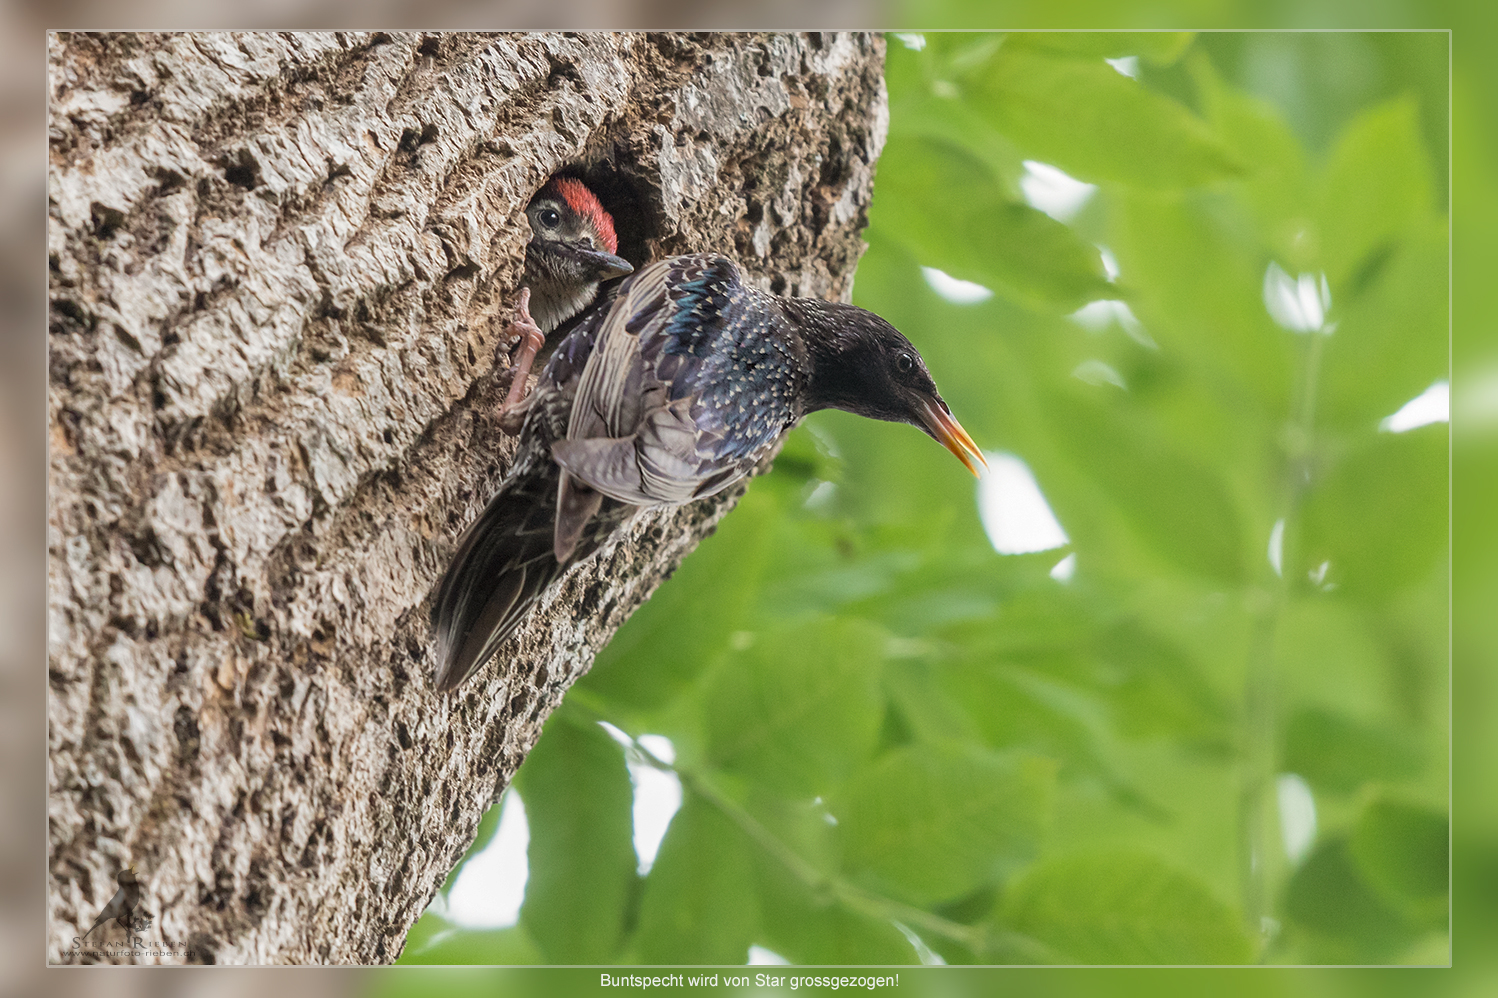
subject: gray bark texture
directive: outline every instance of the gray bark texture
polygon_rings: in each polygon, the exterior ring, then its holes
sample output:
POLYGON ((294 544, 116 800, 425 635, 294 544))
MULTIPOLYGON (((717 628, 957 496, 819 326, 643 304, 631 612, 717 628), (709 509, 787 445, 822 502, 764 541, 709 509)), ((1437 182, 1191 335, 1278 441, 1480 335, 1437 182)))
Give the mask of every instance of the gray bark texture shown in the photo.
MULTIPOLYGON (((49 35, 49 958, 54 962, 382 963, 396 959, 406 934, 473 839, 481 814, 510 781, 552 709, 616 629, 733 505, 739 493, 638 516, 623 539, 571 570, 491 665, 451 698, 433 693, 428 603, 457 537, 499 486, 515 446, 493 419, 509 375, 494 359, 522 269, 528 198, 555 170, 578 170, 616 215, 621 253, 637 262, 704 249, 733 254, 759 286, 789 294, 847 298, 886 122, 882 39, 867 35, 227 33, 49 35), (100 955, 71 950, 116 892, 115 874, 132 863, 140 875, 148 938, 177 953, 100 955)), ((122 945, 124 930, 106 924, 88 946, 122 945)))

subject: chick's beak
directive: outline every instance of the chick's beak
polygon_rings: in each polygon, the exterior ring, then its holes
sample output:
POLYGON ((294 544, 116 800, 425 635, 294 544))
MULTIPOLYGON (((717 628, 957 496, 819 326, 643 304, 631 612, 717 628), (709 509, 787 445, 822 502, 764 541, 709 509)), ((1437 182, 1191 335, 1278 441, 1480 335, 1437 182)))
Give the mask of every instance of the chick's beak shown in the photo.
POLYGON ((577 258, 597 275, 599 280, 606 280, 631 273, 634 269, 633 265, 621 257, 599 250, 579 248, 573 250, 577 258))
POLYGON ((922 421, 930 433, 964 464, 976 477, 980 475, 979 464, 986 470, 988 466, 980 450, 970 436, 950 413, 945 404, 939 401, 923 401, 921 415, 922 421))

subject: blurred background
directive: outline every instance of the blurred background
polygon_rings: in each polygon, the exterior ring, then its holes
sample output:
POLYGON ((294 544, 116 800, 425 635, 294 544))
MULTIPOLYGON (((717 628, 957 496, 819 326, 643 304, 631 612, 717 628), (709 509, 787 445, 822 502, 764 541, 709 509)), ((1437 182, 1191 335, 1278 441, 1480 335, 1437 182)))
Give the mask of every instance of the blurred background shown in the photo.
MULTIPOLYGON (((890 38, 891 132, 854 300, 889 317, 920 347, 954 411, 990 455, 991 474, 979 486, 915 431, 824 413, 796 432, 773 472, 629 625, 572 694, 446 891, 408 940, 404 962, 1091 962, 1446 963, 1454 902, 1459 974, 1380 976, 1311 972, 1234 978, 1243 993, 1487 993, 1493 972, 1472 940, 1493 937, 1495 883, 1491 661, 1497 645, 1491 516, 1498 371, 1487 268, 1495 226, 1492 62, 1478 53, 1486 12, 1392 4, 1358 12, 1359 24, 1456 26, 1452 158, 1448 163, 1447 35, 1209 35, 1000 39, 907 32, 890 38), (1447 365, 1447 205, 1456 202, 1454 361, 1447 365), (1461 802, 1453 837, 1458 889, 1446 892, 1448 779, 1461 802), (1447 501, 1447 418, 1453 407, 1455 494, 1447 501), (1445 542, 1448 507, 1458 536, 1453 560, 1445 542)), ((7 381, 0 449, 16 468, 4 488, 11 647, 5 650, 7 784, 28 806, 6 809, 4 958, 25 964, 40 903, 42 747, 24 720, 40 716, 42 492, 25 472, 43 465, 41 295, 22 278, 41 237, 42 28, 67 15, 98 23, 116 11, 79 4, 39 13, 9 6, 5 154, 7 381)), ((318 989, 409 994, 456 988, 552 993, 567 979, 530 972, 436 976, 399 970, 351 979, 318 975, 318 989)), ((828 9, 825 23, 1066 25, 1051 7, 935 5, 868 11, 828 9)), ((1202 1, 1139 12, 1081 5, 1075 25, 1229 24, 1237 5, 1202 1)), ((1006 977, 1022 993, 1121 993, 1146 981, 1082 973, 1006 977)), ((335 6, 260 11, 266 25, 335 25, 351 16, 335 6)), ((480 26, 486 7, 423 8, 418 26, 480 26)), ((984 980, 956 973, 913 982, 965 994, 984 980)), ((234 990, 222 975, 178 975, 174 988, 234 990)), ((1150 975, 1151 992, 1209 984, 1195 975, 1150 975)), ((165 4, 127 22, 159 25, 180 12, 165 4)), ((1294 16, 1332 24, 1340 8, 1326 5, 1294 16)), ((88 990, 87 977, 51 974, 46 984, 88 990)), ((392 6, 381 25, 416 17, 392 6)))

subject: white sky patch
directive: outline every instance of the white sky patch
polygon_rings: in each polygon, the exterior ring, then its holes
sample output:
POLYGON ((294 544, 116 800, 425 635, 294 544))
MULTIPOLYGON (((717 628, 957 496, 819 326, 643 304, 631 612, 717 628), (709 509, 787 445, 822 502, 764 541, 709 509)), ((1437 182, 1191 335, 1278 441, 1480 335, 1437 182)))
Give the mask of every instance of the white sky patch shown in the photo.
POLYGON ((1072 552, 1058 562, 1050 571, 1050 576, 1057 581, 1064 584, 1068 582, 1074 577, 1077 564, 1077 553, 1072 552))
POLYGON ((1093 358, 1083 361, 1073 370, 1072 375, 1085 383, 1096 386, 1108 384, 1127 390, 1127 386, 1122 377, 1112 366, 1101 360, 1093 358))
POLYGON ((1267 550, 1267 556, 1269 563, 1277 576, 1282 576, 1283 550, 1283 542, 1285 527, 1285 518, 1280 518, 1274 523, 1269 538, 1267 550))
MULTIPOLYGON (((1098 333, 1117 323, 1131 339, 1150 349, 1159 349, 1157 345, 1125 301, 1104 299, 1088 303, 1069 316, 1071 320, 1091 332, 1098 333)), ((1107 280, 1115 284, 1120 274, 1120 268, 1116 258, 1108 247, 1100 244, 1097 247, 1107 280)))
POLYGON ((1099 256, 1104 268, 1106 278, 1111 283, 1116 281, 1121 271, 1116 258, 1107 246, 1098 245, 1099 256))
POLYGON ((748 952, 747 965, 767 965, 782 966, 789 965, 789 960, 772 950, 758 945, 750 945, 748 952))
POLYGON ((919 33, 896 33, 895 36, 906 48, 915 51, 922 51, 926 45, 926 40, 924 35, 919 33))
POLYGON ((1315 275, 1304 273, 1293 279, 1277 262, 1271 261, 1266 271, 1263 287, 1264 304, 1272 319, 1283 328, 1298 333, 1319 332, 1328 336, 1335 331, 1336 324, 1325 322, 1332 303, 1331 293, 1325 274, 1315 275))
POLYGON ((1105 59, 1104 61, 1123 76, 1138 80, 1140 72, 1139 61, 1137 56, 1127 56, 1119 58, 1105 59))
POLYGON ((638 740, 641 745, 652 754, 667 764, 674 764, 676 755, 673 743, 666 736, 651 734, 640 735, 638 740))
POLYGON ((836 494, 836 484, 829 481, 823 480, 818 482, 808 491, 807 496, 803 503, 804 507, 815 512, 831 507, 836 494))
POLYGON ((1401 407, 1398 411, 1382 420, 1379 425, 1380 431, 1400 433, 1434 423, 1450 422, 1450 384, 1444 380, 1438 380, 1422 393, 1401 407))
MULTIPOLYGON (((639 863, 639 872, 644 875, 652 866, 670 822, 682 803, 682 789, 678 775, 630 760, 629 769, 634 788, 633 813, 633 840, 639 863)), ((671 741, 662 735, 640 735, 639 743, 664 762, 674 763, 675 751, 671 741)))
POLYGON ((1117 313, 1116 306, 1128 307, 1122 301, 1107 300, 1098 300, 1087 303, 1069 316, 1073 322, 1092 332, 1099 332, 1108 327, 1115 319, 1117 313))
MULTIPOLYGON (((599 721, 599 726, 624 747, 626 763, 633 787, 632 821, 633 825, 633 843, 637 855, 639 874, 646 874, 653 864, 668 826, 682 802, 682 791, 679 777, 673 772, 661 770, 646 762, 627 733, 605 721, 599 721)), ((663 735, 645 734, 638 738, 638 744, 667 764, 674 763, 676 755, 673 743, 663 735)))
POLYGON ((528 879, 528 825, 522 800, 511 788, 504 795, 499 825, 494 837, 484 849, 465 863, 447 898, 444 918, 470 929, 491 929, 508 927, 516 923, 523 900, 528 879))
POLYGON ((921 270, 926 281, 935 293, 944 299, 955 304, 973 304, 987 300, 993 296, 993 291, 980 284, 955 278, 938 269, 922 266, 921 270))
POLYGON ((1150 349, 1158 349, 1158 346, 1136 317, 1127 303, 1120 300, 1098 300, 1089 303, 1070 315, 1069 319, 1090 332, 1100 332, 1116 322, 1131 339, 1150 349))
POLYGON ((1303 778, 1297 774, 1287 773, 1279 776, 1276 783, 1282 838, 1286 854, 1292 864, 1297 864, 1307 855, 1315 841, 1317 826, 1317 814, 1313 793, 1303 778))
POLYGON ((1076 180, 1056 167, 1035 160, 1025 160, 1026 173, 1020 180, 1021 190, 1026 200, 1032 207, 1045 213, 1063 223, 1068 222, 1077 214, 1097 189, 1095 185, 1076 180))
POLYGON ((840 460, 842 456, 835 437, 817 424, 803 424, 815 439, 819 448, 825 451, 827 455, 835 459, 840 460))
POLYGON ((1091 333, 1099 333, 1109 327, 1119 314, 1119 310, 1129 308, 1123 302, 1104 299, 1099 301, 1091 301, 1066 317, 1091 333))
POLYGON ((996 551, 1002 554, 1019 554, 1049 550, 1068 544, 1068 538, 1044 497, 1032 473, 1024 461, 1014 455, 1001 452, 985 452, 989 471, 978 482, 978 501, 981 521, 996 551))

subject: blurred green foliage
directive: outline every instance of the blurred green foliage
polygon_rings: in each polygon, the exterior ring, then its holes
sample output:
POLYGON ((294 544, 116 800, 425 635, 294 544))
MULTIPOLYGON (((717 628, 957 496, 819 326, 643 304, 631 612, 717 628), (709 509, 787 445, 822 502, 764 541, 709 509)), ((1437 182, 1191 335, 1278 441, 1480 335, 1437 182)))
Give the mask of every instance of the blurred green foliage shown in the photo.
POLYGON ((428 913, 409 937, 402 962, 743 963, 754 944, 796 963, 1445 963, 1448 946, 1448 428, 1443 421, 1395 435, 1379 422, 1447 373, 1446 35, 1086 34, 891 36, 889 50, 890 124, 854 300, 893 321, 921 350, 952 409, 985 449, 1016 455, 1029 466, 1070 540, 1047 553, 999 555, 986 538, 970 478, 920 432, 828 411, 808 419, 730 517, 627 624, 557 711, 516 782, 530 821, 530 879, 518 926, 469 932, 428 913), (597 723, 673 742, 670 761, 633 745, 634 759, 676 772, 685 795, 647 875, 635 870, 626 753, 597 723), (1265 307, 1269 264, 1328 282, 1330 334, 1281 329, 1265 307), (1065 225, 1026 203, 1027 160, 1048 163, 1097 188, 1065 225), (959 305, 935 293, 922 266, 994 289, 991 299, 959 305), (1126 302, 1131 313, 1093 329, 1068 315, 1097 298, 1126 302), (1314 832, 1276 789, 1293 772, 1312 795, 1314 832), (1099 246, 1118 263, 1110 281, 1099 246))

